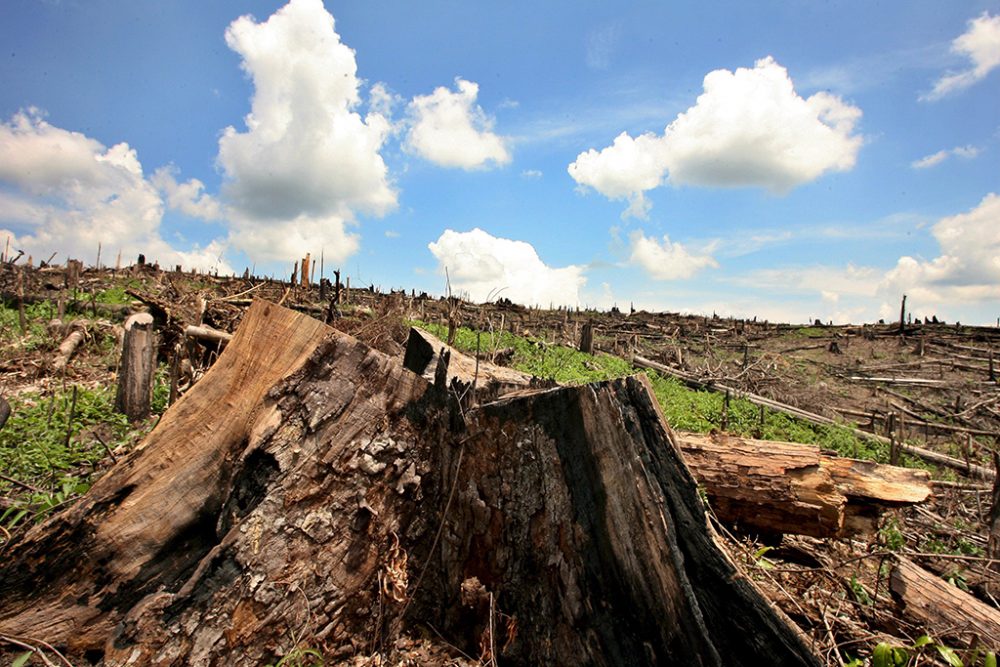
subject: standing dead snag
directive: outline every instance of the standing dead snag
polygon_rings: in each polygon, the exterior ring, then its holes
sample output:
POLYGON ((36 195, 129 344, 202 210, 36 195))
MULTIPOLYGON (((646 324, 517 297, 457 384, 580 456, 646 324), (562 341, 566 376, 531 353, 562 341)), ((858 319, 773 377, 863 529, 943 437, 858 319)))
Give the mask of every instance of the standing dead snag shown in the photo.
POLYGON ((146 418, 150 414, 153 383, 156 366, 156 336, 153 326, 153 317, 148 313, 138 313, 129 317, 124 324, 124 331, 115 405, 117 411, 127 416, 130 421, 138 421, 146 418))
POLYGON ((460 414, 452 398, 391 358, 300 314, 257 301, 217 363, 167 414, 141 447, 100 480, 81 502, 11 543, 0 565, 0 634, 29 634, 104 658, 104 665, 262 664, 288 652, 296 642, 321 649, 333 664, 357 655, 392 654, 401 642, 431 626, 467 653, 478 654, 482 638, 506 665, 760 664, 819 665, 801 636, 735 568, 715 542, 694 483, 643 379, 631 378, 578 387, 522 392, 460 414), (487 615, 461 607, 463 586, 476 578, 489 602, 487 615))

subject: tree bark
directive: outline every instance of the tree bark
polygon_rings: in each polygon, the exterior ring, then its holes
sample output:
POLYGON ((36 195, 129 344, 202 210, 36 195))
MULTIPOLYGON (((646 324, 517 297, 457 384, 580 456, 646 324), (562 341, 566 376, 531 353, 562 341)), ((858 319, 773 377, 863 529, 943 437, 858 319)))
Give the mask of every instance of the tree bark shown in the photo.
POLYGON ((643 377, 515 394, 464 412, 453 398, 395 360, 298 313, 256 301, 219 360, 198 384, 172 407, 144 443, 97 483, 79 503, 11 542, 0 564, 0 634, 37 636, 104 659, 106 665, 259 665, 308 645, 335 663, 377 654, 391 660, 412 636, 434 630, 470 655, 490 655, 509 665, 820 664, 801 635, 736 568, 717 544, 692 478, 643 377))
POLYGON ((593 323, 587 323, 583 324, 579 345, 579 351, 588 354, 593 354, 594 350, 594 328, 593 323))
POLYGON ((978 645, 987 650, 1000 651, 1000 612, 953 585, 904 558, 897 557, 890 579, 890 589, 901 605, 903 613, 919 624, 922 629, 935 638, 962 642, 957 648, 971 648, 978 645))
POLYGON ((119 365, 118 380, 115 407, 117 411, 127 416, 130 421, 139 421, 149 416, 151 407, 151 402, 156 360, 156 345, 153 318, 149 313, 138 313, 129 317, 124 324, 124 335, 122 341, 122 351, 119 365))

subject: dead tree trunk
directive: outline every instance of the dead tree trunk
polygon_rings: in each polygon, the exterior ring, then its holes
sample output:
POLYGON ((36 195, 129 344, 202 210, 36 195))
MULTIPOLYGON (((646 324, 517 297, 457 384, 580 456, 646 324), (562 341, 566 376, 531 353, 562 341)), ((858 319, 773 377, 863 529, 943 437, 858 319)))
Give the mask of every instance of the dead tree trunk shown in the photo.
POLYGON ((594 348, 593 323, 588 322, 583 325, 579 345, 579 351, 588 354, 593 354, 594 348))
POLYGON ((70 325, 71 332, 60 344, 53 362, 53 372, 60 373, 65 369, 76 350, 85 339, 87 323, 85 320, 75 320, 70 325))
POLYGON ((256 302, 216 364, 165 416, 144 444, 99 481, 80 502, 12 542, 0 564, 0 634, 34 636, 103 658, 106 665, 263 664, 304 646, 320 650, 332 664, 378 654, 394 663, 409 637, 433 630, 468 654, 495 657, 508 665, 820 664, 802 637, 718 548, 693 480, 643 378, 631 378, 577 387, 518 393, 463 413, 452 397, 389 357, 298 313, 256 302))
POLYGON ((115 404, 116 410, 128 417, 130 421, 139 421, 149 416, 150 412, 156 356, 155 332, 153 328, 153 317, 148 313, 138 313, 129 317, 125 322, 115 404))

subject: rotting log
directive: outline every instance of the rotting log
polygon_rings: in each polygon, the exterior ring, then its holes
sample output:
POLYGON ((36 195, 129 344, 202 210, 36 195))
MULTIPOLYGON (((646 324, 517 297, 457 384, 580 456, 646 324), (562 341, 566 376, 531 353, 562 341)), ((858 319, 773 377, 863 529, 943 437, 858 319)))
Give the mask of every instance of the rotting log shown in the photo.
POLYGON ((719 434, 678 433, 677 437, 685 459, 694 476, 704 488, 712 508, 720 520, 748 532, 799 534, 823 538, 873 532, 883 509, 923 502, 931 496, 927 472, 877 464, 872 462, 823 455, 817 447, 792 443, 754 440, 719 434))
POLYGON ((54 359, 52 368, 55 373, 60 373, 64 371, 70 360, 82 342, 85 340, 87 324, 85 320, 75 320, 70 325, 71 332, 65 337, 58 347, 56 355, 54 359))
POLYGON ((185 328, 184 333, 186 337, 212 342, 223 343, 227 343, 232 339, 233 335, 227 332, 218 330, 207 326, 200 326, 190 325, 185 328))
POLYGON ((936 638, 949 640, 948 643, 956 648, 971 648, 979 646, 986 650, 1000 651, 1000 611, 982 602, 974 596, 960 589, 903 557, 896 557, 890 579, 890 590, 901 606, 903 614, 920 626, 926 633, 936 638), (954 646, 953 641, 961 642, 961 646, 954 646))
POLYGON ((300 314, 258 301, 245 316, 233 340, 204 378, 172 407, 142 445, 100 479, 81 501, 10 542, 0 563, 0 635, 32 635, 111 665, 265 664, 301 645, 318 648, 332 664, 377 654, 391 664, 411 636, 433 630, 471 656, 491 646, 497 659, 509 665, 821 664, 803 636, 739 571, 719 547, 691 475, 643 377, 634 377, 582 386, 518 392, 462 413, 453 398, 391 358, 300 314))
POLYGON ((154 375, 156 368, 157 347, 152 315, 148 313, 138 313, 129 317, 125 322, 118 376, 115 409, 133 422, 144 419, 150 415, 154 375))

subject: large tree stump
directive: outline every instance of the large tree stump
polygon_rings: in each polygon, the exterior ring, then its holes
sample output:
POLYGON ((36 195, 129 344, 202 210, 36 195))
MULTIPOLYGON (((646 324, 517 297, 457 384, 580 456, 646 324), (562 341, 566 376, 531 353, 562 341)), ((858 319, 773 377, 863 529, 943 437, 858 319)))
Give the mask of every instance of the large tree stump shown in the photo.
POLYGON ((116 410, 128 417, 130 421, 137 421, 147 418, 150 413, 154 375, 156 368, 156 342, 152 316, 148 313, 138 313, 129 317, 125 322, 115 404, 116 410))
POLYGON ((695 484, 643 378, 514 394, 464 413, 452 396, 390 358, 303 315, 256 301, 215 366, 167 413, 142 446, 101 479, 79 503, 12 542, 0 564, 0 634, 35 636, 115 665, 260 665, 305 646, 321 650, 331 664, 378 653, 393 661, 411 637, 440 633, 442 656, 450 643, 475 656, 494 656, 507 665, 820 664, 797 630, 743 577, 716 543, 695 484))

